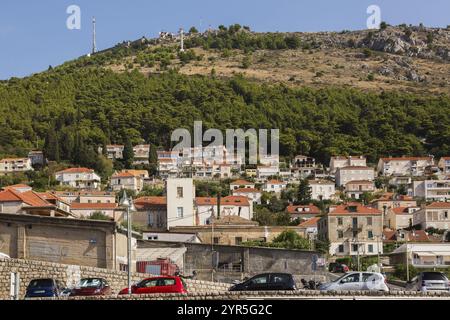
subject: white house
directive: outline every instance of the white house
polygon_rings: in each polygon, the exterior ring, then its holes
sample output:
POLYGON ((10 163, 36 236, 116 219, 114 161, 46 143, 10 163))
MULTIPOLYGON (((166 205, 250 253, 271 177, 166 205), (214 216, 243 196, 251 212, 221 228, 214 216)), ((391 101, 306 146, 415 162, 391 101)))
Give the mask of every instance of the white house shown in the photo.
POLYGON ((277 194, 281 194, 281 192, 287 188, 287 183, 282 181, 276 180, 269 180, 263 184, 262 190, 265 192, 273 193, 277 194))
POLYGON ((233 196, 243 196, 248 198, 248 200, 256 204, 261 204, 261 200, 262 194, 260 190, 253 188, 239 188, 241 189, 236 189, 231 192, 233 192, 233 196))
POLYGON ((346 167, 338 168, 336 172, 336 185, 340 187, 345 185, 351 181, 373 181, 375 177, 375 173, 373 168, 368 167, 364 166, 348 166, 346 167))
POLYGON ((424 174, 426 167, 433 166, 434 164, 434 158, 430 156, 431 157, 397 157, 381 158, 378 163, 377 172, 381 174, 386 176, 395 175, 403 175, 420 176, 424 174))
POLYGON ((149 164, 150 146, 151 145, 137 145, 133 147, 134 157, 133 165, 145 164, 149 164))
POLYGON ((70 205, 70 209, 71 213, 75 215, 78 218, 86 218, 90 217, 93 213, 101 213, 107 216, 112 220, 118 221, 122 219, 123 215, 123 212, 119 212, 118 203, 84 203, 72 202, 70 205))
POLYGON ((384 225, 391 229, 396 230, 404 229, 408 228, 413 225, 414 217, 414 212, 415 212, 421 209, 418 207, 397 207, 393 208, 390 208, 387 210, 387 214, 384 219, 384 225))
POLYGON ((255 188, 255 184, 252 182, 251 182, 244 180, 237 180, 230 183, 230 189, 231 191, 244 188, 251 188, 251 189, 255 188))
POLYGON ((335 187, 335 183, 327 180, 310 180, 309 183, 311 191, 311 196, 313 200, 331 200, 335 198, 335 194, 336 192, 335 187))
POLYGON ((95 173, 94 170, 86 168, 70 168, 65 170, 60 171, 55 173, 55 178, 59 183, 60 185, 74 188, 83 189, 99 189, 101 180, 100 176, 95 173))
POLYGON ((435 267, 443 267, 447 268, 450 264, 450 243, 407 243, 394 250, 390 256, 390 260, 391 264, 398 264, 403 263, 407 259, 413 266, 430 268, 435 267))
POLYGON ((143 188, 144 184, 144 180, 149 177, 148 170, 125 170, 115 173, 111 178, 111 187, 113 191, 119 191, 122 189, 126 189, 135 191, 140 192, 143 188))
POLYGON ((0 175, 5 175, 9 174, 14 173, 24 172, 33 170, 32 165, 32 163, 30 158, 6 158, 1 160, 0 161, 0 175))
POLYGON ((352 166, 363 167, 367 166, 367 162, 366 157, 362 156, 336 156, 330 158, 330 166, 329 164, 331 174, 335 174, 338 168, 339 169, 340 168, 352 166))
POLYGON ((107 156, 108 158, 113 160, 116 159, 123 159, 123 155, 124 145, 108 145, 106 146, 107 152, 107 156))
POLYGON ((450 203, 444 202, 435 202, 431 204, 424 207, 419 210, 414 212, 413 224, 416 226, 420 226, 423 231, 431 227, 432 228, 444 230, 450 228, 450 203))
POLYGON ((375 191, 375 186, 373 181, 363 180, 354 180, 356 181, 351 181, 346 183, 345 186, 345 193, 348 198, 355 199, 361 199, 362 195, 367 192, 367 193, 371 193, 375 191))
POLYGON ((257 177, 262 179, 270 177, 279 175, 279 166, 277 165, 271 165, 273 166, 267 165, 269 166, 264 165, 260 165, 258 166, 257 167, 257 177))
POLYGON ((444 174, 449 174, 450 176, 450 157, 442 157, 439 162, 438 165, 438 166, 440 169, 444 174))
POLYGON ((195 199, 196 213, 196 225, 206 225, 210 224, 212 215, 216 218, 222 218, 226 216, 237 216, 249 220, 253 219, 253 203, 249 201, 247 197, 243 196, 229 196, 227 197, 221 198, 220 205, 220 215, 218 214, 217 207, 217 198, 203 197, 198 197, 195 199))
POLYGON ((413 197, 419 197, 427 199, 425 200, 440 201, 446 201, 450 200, 450 180, 427 180, 423 181, 413 181, 413 197))
POLYGON ((169 178, 166 182, 167 206, 167 228, 179 226, 196 226, 196 221, 194 211, 195 188, 192 178, 169 178))

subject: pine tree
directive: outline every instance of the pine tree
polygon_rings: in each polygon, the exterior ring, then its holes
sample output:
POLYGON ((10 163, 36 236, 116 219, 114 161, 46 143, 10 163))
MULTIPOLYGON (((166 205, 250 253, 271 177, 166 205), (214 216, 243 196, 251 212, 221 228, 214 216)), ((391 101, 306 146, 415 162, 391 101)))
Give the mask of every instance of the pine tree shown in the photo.
POLYGON ((297 202, 300 204, 309 204, 312 198, 312 191, 311 191, 309 183, 307 179, 303 179, 302 181, 301 179, 298 189, 297 202))
POLYGON ((130 139, 128 138, 127 138, 124 146, 123 155, 123 159, 124 165, 126 169, 131 169, 134 161, 134 153, 132 144, 130 139))
POLYGON ((60 155, 58 137, 55 130, 54 125, 52 125, 49 129, 45 138, 44 152, 46 157, 50 160, 55 161, 59 161, 60 155))
POLYGON ((158 163, 158 159, 156 147, 155 145, 151 145, 150 147, 149 158, 149 170, 151 175, 155 175, 157 172, 158 163))

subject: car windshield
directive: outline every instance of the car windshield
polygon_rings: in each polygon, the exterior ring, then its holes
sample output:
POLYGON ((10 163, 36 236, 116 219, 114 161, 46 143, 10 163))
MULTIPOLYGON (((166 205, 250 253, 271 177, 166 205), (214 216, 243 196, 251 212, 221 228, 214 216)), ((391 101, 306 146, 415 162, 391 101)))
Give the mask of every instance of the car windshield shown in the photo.
POLYGON ((425 280, 446 280, 446 278, 444 274, 436 272, 426 272, 428 273, 423 273, 422 279, 425 280))
POLYGON ((49 279, 40 279, 38 280, 32 280, 29 285, 29 288, 41 288, 52 287, 53 285, 53 280, 49 279))
POLYGON ((82 279, 80 282, 79 287, 82 288, 95 288, 100 286, 101 284, 101 279, 82 279))

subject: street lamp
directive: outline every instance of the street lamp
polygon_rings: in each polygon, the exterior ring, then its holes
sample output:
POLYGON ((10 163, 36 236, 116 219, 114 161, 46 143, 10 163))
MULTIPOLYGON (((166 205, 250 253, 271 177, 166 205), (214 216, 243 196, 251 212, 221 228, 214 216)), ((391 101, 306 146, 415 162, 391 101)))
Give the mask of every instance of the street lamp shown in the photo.
POLYGON ((135 209, 134 204, 132 198, 127 196, 127 194, 125 190, 124 191, 123 196, 121 200, 120 201, 120 205, 121 207, 126 208, 127 214, 127 260, 128 266, 127 270, 128 276, 128 292, 130 296, 132 295, 131 288, 131 266, 132 262, 131 255, 131 246, 132 232, 131 227, 132 229, 131 218, 131 212, 136 210, 135 209))

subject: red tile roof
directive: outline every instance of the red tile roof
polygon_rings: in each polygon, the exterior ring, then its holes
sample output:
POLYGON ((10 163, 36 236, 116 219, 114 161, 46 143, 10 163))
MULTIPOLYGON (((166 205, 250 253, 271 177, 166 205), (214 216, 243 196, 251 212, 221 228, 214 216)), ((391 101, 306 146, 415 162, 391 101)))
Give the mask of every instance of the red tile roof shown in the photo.
POLYGON ((320 209, 316 206, 312 204, 308 205, 296 205, 298 206, 293 205, 289 205, 286 209, 287 212, 291 214, 321 214, 321 213, 320 209), (298 209, 302 209, 301 211, 298 211, 298 209), (303 209, 308 209, 307 211, 303 209))
POLYGON ((162 196, 149 196, 147 197, 143 197, 139 198, 134 201, 135 205, 140 208, 144 208, 150 206, 165 206, 167 205, 167 201, 166 197, 162 196))
POLYGON ((314 218, 309 219, 299 224, 299 227, 303 227, 308 228, 313 227, 317 227, 317 225, 318 221, 322 218, 318 217, 314 217, 314 218))
POLYGON ((362 204, 358 203, 347 203, 349 204, 339 205, 335 207, 334 206, 334 210, 329 212, 329 215, 333 216, 336 215, 353 215, 357 214, 366 215, 381 215, 381 211, 377 209, 369 207, 363 206, 362 204), (350 207, 355 207, 356 211, 350 211, 350 207))
POLYGON ((12 185, 4 187, 3 189, 5 190, 9 189, 13 188, 11 189, 16 189, 31 188, 29 185, 23 184, 15 184, 17 185, 12 185))
POLYGON ((13 189, 8 189, 0 192, 0 202, 22 202, 30 206, 39 207, 45 207, 54 206, 48 202, 38 194, 33 191, 19 192, 13 189))
POLYGON ((393 208, 392 211, 397 215, 405 214, 409 214, 408 209, 410 208, 406 207, 395 207, 397 208, 393 208))
MULTIPOLYGON (((408 239, 408 241, 417 242, 429 242, 430 240, 429 236, 427 234, 424 230, 417 230, 413 233, 408 231, 406 232, 406 236, 408 239)), ((401 241, 405 241, 405 240, 398 237, 398 232, 390 230, 386 230, 382 232, 384 237, 383 241, 388 242, 401 241)))
POLYGON ((450 208, 450 202, 434 202, 429 205, 425 207, 428 209, 429 208, 450 208))
POLYGON ((234 192, 232 193, 260 193, 261 191, 255 188, 240 188, 232 191, 234 192))
POLYGON ((237 180, 231 183, 229 184, 232 185, 254 185, 254 183, 244 180, 237 180))
POLYGON ((281 185, 286 184, 285 182, 277 180, 270 180, 266 182, 266 184, 270 184, 281 185))
POLYGON ((57 172, 57 174, 66 173, 93 173, 94 171, 94 170, 82 167, 80 168, 70 168, 57 172))

